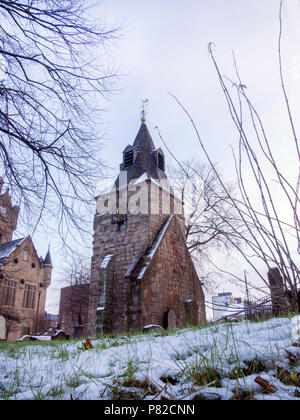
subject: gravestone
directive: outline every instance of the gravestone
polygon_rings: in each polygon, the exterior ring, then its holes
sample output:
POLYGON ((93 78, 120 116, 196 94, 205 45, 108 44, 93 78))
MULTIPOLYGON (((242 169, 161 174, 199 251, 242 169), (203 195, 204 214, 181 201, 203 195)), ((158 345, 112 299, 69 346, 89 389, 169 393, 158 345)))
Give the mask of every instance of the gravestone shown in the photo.
POLYGON ((168 329, 172 330, 176 329, 176 315, 174 311, 175 310, 170 310, 168 313, 168 329))
POLYGON ((6 322, 4 317, 0 315, 0 340, 6 340, 6 322))
POLYGON ((84 326, 79 324, 74 324, 74 338, 81 338, 83 335, 83 330, 84 326))

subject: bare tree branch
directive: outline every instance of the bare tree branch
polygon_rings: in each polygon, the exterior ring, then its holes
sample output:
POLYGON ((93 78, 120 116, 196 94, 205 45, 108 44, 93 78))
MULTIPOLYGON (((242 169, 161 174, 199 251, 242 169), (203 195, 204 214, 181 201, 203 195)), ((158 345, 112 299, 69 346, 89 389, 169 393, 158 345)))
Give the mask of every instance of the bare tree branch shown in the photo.
POLYGON ((117 37, 117 28, 107 29, 103 23, 95 21, 90 15, 90 1, 80 0, 32 0, 18 1, 0 0, 0 59, 5 65, 5 73, 0 72, 0 155, 1 169, 0 174, 25 213, 25 219, 33 230, 39 222, 48 225, 50 220, 56 220, 60 236, 65 240, 70 231, 71 226, 82 233, 87 229, 84 213, 93 199, 93 190, 105 166, 99 159, 101 140, 96 128, 101 118, 101 110, 100 103, 109 96, 115 87, 116 74, 105 66, 106 47, 117 37))

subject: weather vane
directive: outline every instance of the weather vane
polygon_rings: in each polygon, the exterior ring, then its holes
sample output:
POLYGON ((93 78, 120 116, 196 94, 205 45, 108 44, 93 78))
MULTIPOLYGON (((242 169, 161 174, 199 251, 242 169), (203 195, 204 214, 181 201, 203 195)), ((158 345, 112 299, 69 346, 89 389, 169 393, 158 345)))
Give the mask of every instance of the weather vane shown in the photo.
POLYGON ((148 104, 149 100, 147 99, 142 99, 142 108, 141 117, 141 121, 144 122, 146 121, 146 107, 148 104))

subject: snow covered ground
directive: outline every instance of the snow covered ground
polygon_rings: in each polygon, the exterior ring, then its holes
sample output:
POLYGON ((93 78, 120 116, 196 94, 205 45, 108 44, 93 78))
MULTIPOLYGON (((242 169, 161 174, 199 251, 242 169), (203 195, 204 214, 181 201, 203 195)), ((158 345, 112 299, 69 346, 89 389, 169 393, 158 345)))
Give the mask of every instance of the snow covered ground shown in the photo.
POLYGON ((161 400, 161 398, 173 400, 212 399, 300 399, 300 346, 300 316, 291 319, 280 318, 258 323, 245 322, 219 325, 198 329, 188 329, 175 331, 164 336, 159 332, 154 332, 143 335, 104 337, 91 340, 94 348, 86 351, 82 350, 84 340, 59 343, 55 342, 0 343, 0 399, 132 399, 161 400), (263 379, 267 386, 261 385, 263 379))

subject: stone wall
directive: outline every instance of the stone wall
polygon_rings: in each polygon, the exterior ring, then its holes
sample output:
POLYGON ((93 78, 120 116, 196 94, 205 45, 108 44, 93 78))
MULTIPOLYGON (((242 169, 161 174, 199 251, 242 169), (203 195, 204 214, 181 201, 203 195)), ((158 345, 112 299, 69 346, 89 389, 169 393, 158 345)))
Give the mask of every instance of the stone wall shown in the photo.
MULTIPOLYGON (((13 206, 8 189, 5 193, 0 196, 0 206, 2 211, 0 213, 0 243, 8 242, 12 240, 13 234, 17 226, 18 217, 19 213, 19 206, 13 206)), ((1 188, 0 193, 1 194, 1 188)))
POLYGON ((91 265, 91 281, 90 285, 91 289, 89 315, 89 320, 90 334, 96 335, 96 318, 97 308, 103 306, 101 302, 101 292, 104 286, 103 283, 107 277, 106 273, 101 269, 101 265, 105 257, 112 254, 114 255, 114 271, 113 275, 109 276, 107 302, 110 306, 110 315, 111 321, 109 321, 110 327, 104 325, 97 327, 108 333, 108 328, 114 332, 126 330, 126 297, 128 282, 125 275, 136 256, 146 250, 149 245, 149 215, 128 215, 126 223, 126 228, 123 232, 118 230, 118 224, 111 224, 111 215, 96 215, 94 225, 94 250, 91 265), (110 305, 111 301, 115 304, 110 305))
MULTIPOLYGON (((148 200, 149 209, 158 208, 157 214, 127 214, 125 230, 120 231, 118 223, 112 225, 112 214, 96 214, 94 221, 93 255, 91 265, 90 301, 89 314, 89 334, 94 335, 104 332, 112 332, 141 329, 143 325, 151 320, 163 325, 165 313, 173 308, 178 318, 178 325, 182 325, 186 322, 185 300, 196 299, 201 309, 197 318, 201 323, 205 318, 204 301, 201 287, 194 267, 187 250, 184 234, 184 219, 183 212, 177 215, 171 230, 167 235, 152 263, 151 268, 142 282, 132 276, 125 276, 130 269, 152 245, 162 227, 168 218, 174 211, 174 200, 177 212, 181 201, 172 197, 168 205, 168 193, 159 187, 155 192, 156 185, 152 183, 153 191, 149 190, 148 200), (108 265, 105 270, 101 269, 102 262, 110 255, 114 255, 113 259, 108 265), (105 299, 103 292, 105 288, 105 299)), ((128 194, 128 200, 139 200, 138 186, 128 194)), ((145 181, 149 187, 150 181, 145 181)), ((105 196, 100 199, 105 202, 105 196)), ((142 211, 144 206, 140 202, 142 211)))
POLYGON ((182 327, 188 323, 198 325, 206 321, 204 295, 196 271, 187 249, 178 218, 174 217, 163 238, 147 270, 141 280, 134 278, 131 281, 128 296, 128 329, 141 330, 145 325, 152 324, 160 325, 166 328, 168 327, 168 314, 174 311, 176 318, 176 327, 182 327))
POLYGON ((87 336, 88 322, 89 292, 89 284, 83 284, 81 285, 75 285, 66 287, 61 289, 60 299, 59 316, 58 325, 59 323, 59 329, 63 330, 65 333, 71 337, 83 336, 87 336))
POLYGON ((16 249, 10 256, 2 268, 3 278, 0 279, 0 310, 4 313, 20 320, 17 322, 7 322, 8 336, 8 341, 14 341, 19 338, 25 333, 34 334, 39 325, 41 326, 44 317, 47 288, 50 285, 51 277, 46 283, 45 278, 45 273, 31 240, 28 236, 16 249), (15 297, 13 306, 7 306, 3 305, 3 297, 5 284, 5 280, 13 280, 16 284, 15 297), (23 300, 26 285, 35 286, 35 291, 34 304, 33 309, 23 308, 23 300), (28 260, 24 262, 24 251, 28 252, 28 260))

